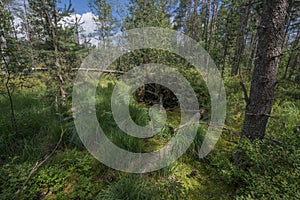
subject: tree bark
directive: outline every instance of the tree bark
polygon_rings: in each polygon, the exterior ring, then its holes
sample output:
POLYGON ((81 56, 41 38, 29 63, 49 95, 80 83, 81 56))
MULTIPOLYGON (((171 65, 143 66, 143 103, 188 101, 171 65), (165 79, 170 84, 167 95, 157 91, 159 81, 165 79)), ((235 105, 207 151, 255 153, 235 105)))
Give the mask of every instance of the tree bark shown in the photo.
POLYGON ((251 85, 250 94, 246 108, 245 118, 242 133, 242 137, 245 136, 253 140, 258 139, 263 139, 265 135, 267 123, 271 112, 274 99, 274 93, 280 58, 282 51, 282 46, 284 39, 284 32, 285 20, 287 12, 287 0, 263 0, 263 9, 261 21, 258 33, 259 40, 258 41, 258 50, 257 55, 258 57, 256 61, 251 85))

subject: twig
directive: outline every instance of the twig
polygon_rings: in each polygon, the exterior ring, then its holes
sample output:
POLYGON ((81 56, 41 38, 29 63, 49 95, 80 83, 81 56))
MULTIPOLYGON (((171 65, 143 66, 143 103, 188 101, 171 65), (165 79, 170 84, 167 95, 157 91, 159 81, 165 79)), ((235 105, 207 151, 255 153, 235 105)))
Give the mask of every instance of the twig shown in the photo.
POLYGON ((240 133, 227 127, 223 127, 223 129, 237 135, 241 134, 240 133))
POLYGON ((281 146, 284 146, 284 142, 271 138, 267 137, 264 138, 268 140, 269 140, 281 146))
POLYGON ((246 113, 246 115, 253 116, 266 116, 272 118, 276 117, 270 114, 264 114, 266 113, 258 114, 250 113, 246 113))
POLYGON ((62 140, 64 133, 64 131, 62 130, 60 138, 52 152, 49 154, 40 162, 39 161, 35 163, 35 165, 31 170, 27 178, 23 184, 19 192, 18 193, 16 198, 17 200, 20 199, 21 194, 22 194, 25 187, 28 182, 34 173, 35 172, 36 172, 38 168, 42 165, 51 157, 52 157, 55 152, 60 144, 62 140))
POLYGON ((249 105, 250 103, 250 99, 248 95, 246 87, 243 81, 242 80, 241 78, 240 84, 242 88, 244 94, 245 102, 246 100, 246 105, 249 105))

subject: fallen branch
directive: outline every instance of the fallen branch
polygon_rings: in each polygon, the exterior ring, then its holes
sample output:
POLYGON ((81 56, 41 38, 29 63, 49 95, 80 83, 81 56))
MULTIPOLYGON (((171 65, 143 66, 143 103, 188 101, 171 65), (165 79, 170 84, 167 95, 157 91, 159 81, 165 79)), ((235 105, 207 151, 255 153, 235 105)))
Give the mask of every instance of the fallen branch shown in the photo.
POLYGON ((50 157, 52 157, 55 152, 60 144, 62 140, 64 133, 64 131, 62 130, 60 138, 52 152, 49 154, 40 162, 39 161, 35 163, 35 165, 31 170, 27 178, 23 184, 20 190, 17 195, 16 199, 18 200, 22 194, 25 187, 30 179, 34 173, 35 172, 37 171, 39 167, 45 163, 50 157))
MULTIPOLYGON (((127 73, 123 71, 113 70, 97 68, 72 68, 72 71, 85 71, 90 72, 88 71, 95 72, 99 72, 115 74, 119 74, 121 75, 127 73)), ((28 68, 24 69, 21 73, 25 73, 37 71, 42 71, 42 72, 46 71, 50 71, 53 69, 47 68, 28 68)), ((2 70, 0 70, 0 71, 4 71, 2 70)))
POLYGON ((85 71, 89 72, 90 71, 98 72, 109 73, 115 74, 119 74, 121 75, 126 73, 124 71, 112 70, 103 69, 95 68, 75 68, 71 70, 85 71))

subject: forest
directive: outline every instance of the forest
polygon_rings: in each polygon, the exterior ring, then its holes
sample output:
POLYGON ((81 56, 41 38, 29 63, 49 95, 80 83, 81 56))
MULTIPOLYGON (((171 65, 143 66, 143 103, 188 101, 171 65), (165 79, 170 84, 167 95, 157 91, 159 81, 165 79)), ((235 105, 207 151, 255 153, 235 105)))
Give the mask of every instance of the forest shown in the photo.
POLYGON ((186 199, 195 200, 218 199, 257 200, 300 199, 300 0, 80 0, 0 0, 0 199, 66 199, 131 200, 186 199))

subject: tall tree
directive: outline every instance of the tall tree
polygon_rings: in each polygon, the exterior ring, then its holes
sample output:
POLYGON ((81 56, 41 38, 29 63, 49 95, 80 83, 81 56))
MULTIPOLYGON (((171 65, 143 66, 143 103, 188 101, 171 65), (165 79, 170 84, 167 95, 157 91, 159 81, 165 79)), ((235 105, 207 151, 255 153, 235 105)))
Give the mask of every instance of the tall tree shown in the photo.
POLYGON ((271 112, 274 99, 274 93, 279 64, 282 51, 282 45, 284 41, 284 29, 288 3, 287 0, 263 0, 263 9, 260 26, 258 32, 258 50, 257 55, 258 57, 255 63, 250 93, 250 97, 245 93, 247 103, 244 123, 242 131, 242 136, 245 136, 251 139, 263 139, 266 132, 266 128, 271 112))
POLYGON ((125 20, 125 24, 124 25, 125 29, 137 28, 148 27, 163 27, 165 28, 170 27, 170 19, 168 14, 168 6, 165 5, 165 1, 159 0, 151 0, 147 1, 137 0, 129 0, 128 14, 125 20))
POLYGON ((238 10, 239 10, 240 16, 240 23, 238 23, 239 27, 239 30, 237 34, 236 43, 236 47, 235 51, 234 60, 231 72, 231 75, 237 75, 240 70, 241 61, 242 61, 244 55, 246 44, 247 30, 248 22, 250 11, 250 6, 251 0, 246 0, 240 7, 238 10))
MULTIPOLYGON (((15 115, 14 103, 13 98, 13 93, 17 86, 18 82, 20 82, 20 79, 23 74, 23 70, 27 67, 27 60, 24 55, 25 53, 20 46, 20 42, 17 37, 17 33, 13 21, 13 17, 8 7, 8 4, 4 4, 4 2, 0 1, 0 19, 1 17, 0 26, 0 79, 4 86, 4 90, 3 94, 5 94, 9 101, 12 132, 17 133, 19 132, 15 115)), ((1 85, 0 89, 2 89, 2 83, 1 85)))
POLYGON ((89 5, 89 6, 96 15, 97 17, 94 18, 94 22, 95 21, 97 25, 97 29, 95 30, 95 34, 100 36, 99 37, 99 41, 106 47, 109 43, 108 39, 117 32, 117 27, 118 27, 116 23, 117 20, 113 17, 112 10, 112 6, 105 0, 90 0, 89 5))
MULTIPOLYGON (((50 79, 49 83, 53 83, 54 80, 56 83, 52 92, 53 96, 55 99, 56 111, 61 114, 64 110, 66 99, 68 95, 68 86, 70 86, 72 82, 72 67, 78 67, 80 63, 80 59, 79 54, 83 47, 82 45, 78 44, 78 34, 76 34, 78 26, 78 19, 74 26, 63 27, 61 23, 64 17, 70 17, 70 14, 73 10, 70 4, 63 9, 57 8, 57 0, 44 0, 38 1, 32 0, 28 0, 28 5, 27 18, 29 22, 29 28, 34 50, 38 53, 36 57, 39 66, 42 66, 48 69, 50 73, 50 79)), ((52 90, 54 85, 49 84, 52 90)))

